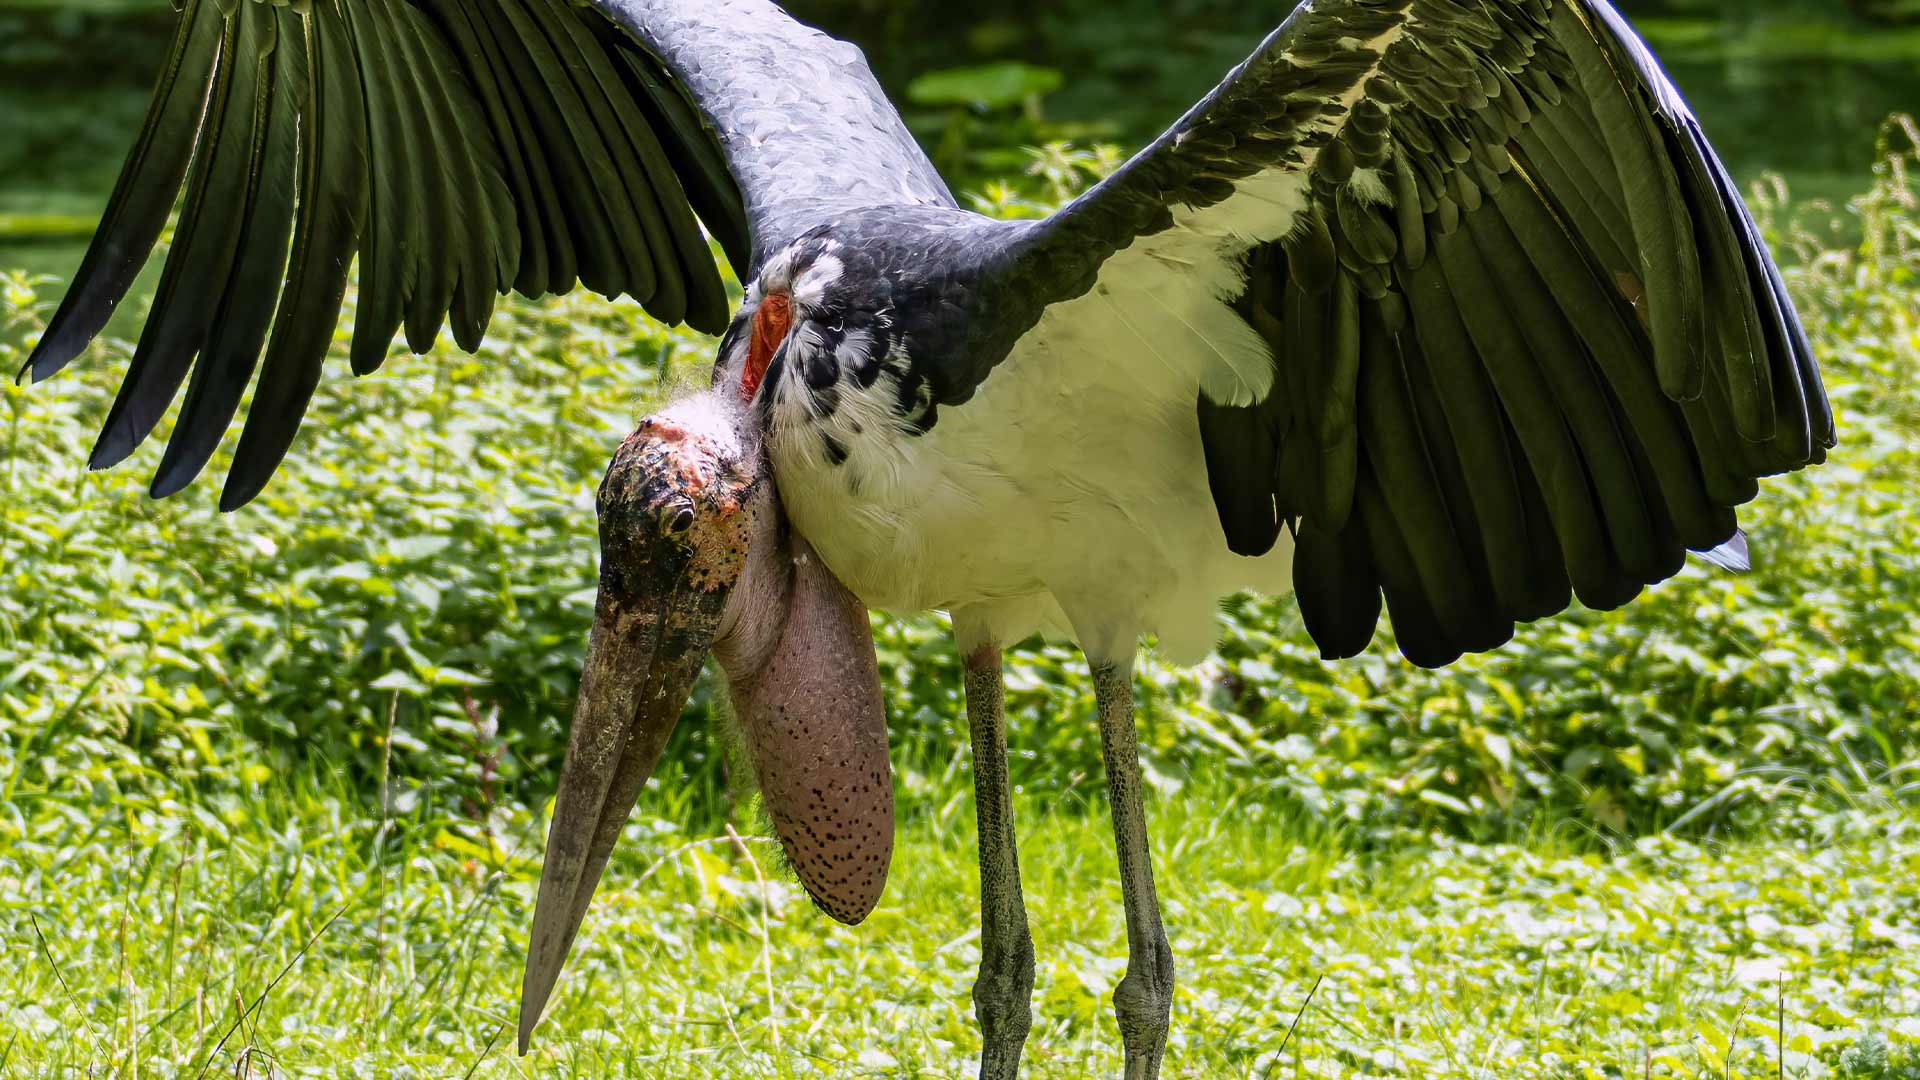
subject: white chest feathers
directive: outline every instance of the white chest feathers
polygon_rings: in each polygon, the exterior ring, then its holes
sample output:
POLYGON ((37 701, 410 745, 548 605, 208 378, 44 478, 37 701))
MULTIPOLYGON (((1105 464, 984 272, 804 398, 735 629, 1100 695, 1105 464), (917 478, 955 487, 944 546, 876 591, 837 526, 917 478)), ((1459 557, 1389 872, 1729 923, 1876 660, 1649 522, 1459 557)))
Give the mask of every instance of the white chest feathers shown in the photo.
MULTIPOLYGON (((1164 650, 1182 660, 1196 660, 1212 646, 1218 598, 1244 588, 1283 592, 1288 586, 1289 546, 1255 561, 1230 554, 1210 497, 1195 415, 1196 378, 1145 348, 1120 321, 1048 316, 964 405, 926 409, 924 385, 898 357, 865 380, 844 368, 830 381, 783 369, 769 399, 769 453, 789 517, 835 574, 870 607, 906 612, 938 608, 979 624, 1000 641, 1015 641, 1038 630, 1067 631, 1087 645, 1117 651, 1142 633, 1159 634, 1164 650)), ((1092 295, 1074 303, 1111 303, 1092 295)))

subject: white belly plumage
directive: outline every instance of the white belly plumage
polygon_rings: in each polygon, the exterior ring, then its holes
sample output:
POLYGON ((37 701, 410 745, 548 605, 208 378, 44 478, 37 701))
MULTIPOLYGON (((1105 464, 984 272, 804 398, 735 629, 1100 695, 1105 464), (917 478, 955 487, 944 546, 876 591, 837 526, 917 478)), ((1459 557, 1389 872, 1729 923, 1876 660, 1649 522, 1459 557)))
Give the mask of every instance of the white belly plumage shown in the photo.
POLYGON ((1196 662, 1216 641, 1218 599, 1243 588, 1278 594, 1290 588, 1291 543, 1286 536, 1267 556, 1250 560, 1230 553, 1210 496, 1196 418, 1197 376, 1155 355, 1125 326, 1119 311, 1133 299, 1105 287, 1052 311, 964 405, 941 410, 937 425, 924 435, 907 435, 885 421, 892 389, 886 379, 842 405, 828 422, 848 455, 841 465, 827 460, 799 393, 775 413, 769 452, 789 515, 829 568, 871 607, 901 612, 943 608, 953 613, 963 649, 987 639, 1009 644, 1037 631, 1071 634, 1092 656, 1123 656, 1140 634, 1157 634, 1161 651, 1178 663, 1196 662), (1093 318, 1067 310, 1078 304, 1113 305, 1113 317, 1093 318))
POLYGON ((899 612, 949 610, 963 650, 986 640, 1009 644, 1037 631, 1072 635, 1091 656, 1120 659, 1143 633, 1156 635, 1161 653, 1178 664, 1200 661, 1216 642, 1219 599, 1243 589, 1278 595, 1291 590, 1292 542, 1285 532, 1271 552, 1253 560, 1230 552, 1211 497, 1197 419, 1197 396, 1203 387, 1214 401, 1244 405, 1274 391, 1276 360, 1263 339, 1228 305, 1246 280, 1239 252, 1288 233, 1305 203, 1305 173, 1267 173, 1240 182, 1233 197, 1206 209, 1174 208, 1175 228, 1141 238, 1105 263, 1092 292, 1052 307, 965 404, 941 410, 937 424, 924 435, 900 430, 891 374, 863 389, 843 379, 838 407, 826 417, 812 415, 804 392, 781 394, 772 412, 769 453, 789 516, 824 561, 870 607, 899 612), (822 426, 847 456, 837 465, 822 448, 822 426))

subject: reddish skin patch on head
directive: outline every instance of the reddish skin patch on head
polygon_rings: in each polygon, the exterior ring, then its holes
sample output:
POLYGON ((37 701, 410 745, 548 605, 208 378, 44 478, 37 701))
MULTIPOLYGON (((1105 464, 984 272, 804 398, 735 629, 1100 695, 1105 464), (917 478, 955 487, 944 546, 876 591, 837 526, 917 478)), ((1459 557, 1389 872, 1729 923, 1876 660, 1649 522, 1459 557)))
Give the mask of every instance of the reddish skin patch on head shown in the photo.
POLYGON ((747 359, 741 382, 741 400, 752 400, 763 380, 774 353, 787 335, 791 325, 791 300, 787 294, 775 292, 767 295, 755 311, 747 359))
POLYGON ((623 453, 629 445, 639 454, 651 460, 650 470, 657 475, 674 477, 684 492, 690 495, 703 494, 717 466, 709 449, 702 444, 697 433, 677 420, 652 416, 643 419, 636 430, 623 445, 623 453))
POLYGON ((643 437, 652 437, 663 441, 674 442, 686 441, 693 435, 686 427, 677 421, 656 416, 650 416, 641 421, 637 434, 643 437))

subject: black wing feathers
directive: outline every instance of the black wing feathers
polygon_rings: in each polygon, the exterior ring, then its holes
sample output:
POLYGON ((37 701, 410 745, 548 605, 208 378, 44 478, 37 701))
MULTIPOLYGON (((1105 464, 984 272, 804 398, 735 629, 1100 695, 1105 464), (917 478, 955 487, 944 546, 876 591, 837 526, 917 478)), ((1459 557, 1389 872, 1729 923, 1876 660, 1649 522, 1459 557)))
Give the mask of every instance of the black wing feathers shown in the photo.
POLYGON ((345 20, 305 18, 301 30, 309 66, 297 157, 299 199, 286 279, 258 383, 220 500, 223 512, 249 503, 262 489, 288 451, 320 376, 343 303, 349 266, 361 241, 371 205, 370 139, 365 98, 353 58, 355 49, 345 20))
POLYGON ((684 88, 674 81, 659 60, 644 50, 630 46, 610 23, 595 23, 604 40, 620 45, 621 74, 647 117, 646 130, 658 136, 668 157, 680 170, 691 170, 696 178, 686 181, 686 193, 693 209, 721 246, 731 265, 744 276, 752 258, 745 206, 723 155, 684 88))
POLYGON ((592 9, 564 0, 188 0, 148 117, 74 285, 28 365, 36 379, 53 375, 97 335, 152 250, 184 181, 187 192, 153 309, 91 461, 96 468, 123 461, 154 429, 191 371, 186 400, 152 491, 159 496, 179 491, 207 464, 259 366, 259 380, 221 504, 230 510, 256 496, 286 453, 317 384, 356 256, 362 280, 350 356, 358 374, 379 368, 398 333, 424 353, 449 323, 459 346, 477 350, 499 293, 565 291, 577 280, 606 295, 633 295, 654 317, 718 333, 727 323, 728 300, 694 212, 703 214, 738 268, 747 251, 744 206, 713 134, 658 61, 592 9))
POLYGON ((408 127, 416 110, 401 96, 400 81, 404 78, 387 23, 391 5, 381 0, 364 5, 342 4, 340 8, 359 59, 344 75, 359 78, 369 138, 369 210, 362 236, 360 262, 362 294, 356 316, 351 351, 352 371, 362 375, 378 369, 405 319, 406 308, 417 287, 418 255, 423 249, 429 196, 419 175, 418 148, 410 139, 408 127))
POLYGON ((1759 478, 1821 461, 1834 440, 1831 410, 1778 270, 1726 171, 1655 61, 1605 0, 1312 0, 1161 140, 1049 222, 1035 247, 1057 265, 1096 267, 1143 235, 1183 225, 1234 196, 1240 181, 1275 170, 1300 177, 1304 203, 1287 235, 1245 250, 1246 289, 1232 306, 1270 344, 1280 371, 1266 401, 1234 408, 1201 398, 1198 413, 1212 494, 1232 551, 1263 554, 1285 525, 1296 529, 1294 580, 1308 628, 1330 658, 1365 648, 1383 596, 1406 656, 1431 667, 1505 642, 1515 625, 1559 611, 1572 598, 1610 609, 1738 534, 1733 508, 1756 497, 1759 478))
POLYGON ((36 382, 62 370, 101 331, 143 266, 166 223, 187 172, 200 125, 207 88, 221 34, 221 12, 217 0, 184 0, 173 45, 163 68, 141 132, 118 179, 96 235, 69 290, 27 366, 36 382))
MULTIPOLYGON (((512 35, 502 39, 524 49, 521 89, 544 115, 541 121, 541 141, 560 169, 564 204, 570 211, 590 213, 608 227, 587 230, 574 236, 580 260, 580 281, 586 288, 604 295, 615 295, 637 275, 651 275, 651 264, 636 252, 643 240, 597 124, 578 92, 565 55, 549 38, 545 15, 555 15, 545 0, 499 0, 497 9, 505 15, 512 35), (629 254, 640 259, 636 275, 627 265, 629 254)), ((637 286, 650 291, 654 282, 644 276, 637 286)))
POLYGON ((259 144, 255 137, 256 120, 264 127, 265 109, 255 109, 259 76, 270 73, 272 47, 271 12, 259 12, 248 4, 225 22, 205 103, 205 137, 195 159, 177 234, 135 356, 90 458, 91 468, 106 468, 124 459, 154 429, 207 337, 220 294, 203 283, 228 280, 239 241, 241 218, 233 211, 242 203, 259 144))
POLYGON ((1690 400, 1702 394, 1705 376, 1705 311, 1698 252, 1674 166, 1655 134, 1652 96, 1641 73, 1626 65, 1628 58, 1608 33, 1599 35, 1578 3, 1561 3, 1554 6, 1552 43, 1564 49, 1576 73, 1577 85, 1569 88, 1587 104, 1586 116, 1597 122, 1639 251, 1654 356, 1664 391, 1675 400, 1690 400))
MULTIPOLYGON (((250 281, 281 281, 285 270, 294 214, 294 179, 290 172, 252 167, 251 184, 240 216, 244 223, 232 275, 199 362, 195 365, 183 407, 151 489, 156 499, 181 491, 203 469, 233 417, 251 379, 273 316, 275 296, 272 291, 240 287, 250 281)), ((270 104, 263 137, 256 159, 281 160, 296 156, 300 107, 310 89, 307 51, 296 39, 304 30, 301 20, 285 9, 274 9, 275 33, 285 40, 273 52, 270 75, 263 76, 259 90, 270 104)))
MULTIPOLYGON (((1354 521, 1366 529, 1396 525, 1397 539, 1355 535, 1297 547, 1295 580, 1323 583, 1300 594, 1310 624, 1336 628, 1320 642, 1329 656, 1352 654, 1365 643, 1335 612, 1367 606, 1348 551, 1366 545, 1408 658, 1433 667, 1504 642, 1515 624, 1558 611, 1570 590, 1591 608, 1614 608, 1679 570, 1686 549, 1710 550, 1737 534, 1733 508, 1757 495, 1756 478, 1820 461, 1834 437, 1815 369, 1772 260, 1725 171, 1645 50, 1604 3, 1525 0, 1484 6, 1519 50, 1488 42, 1464 53, 1448 0, 1411 0, 1412 19, 1328 148, 1355 146, 1313 169, 1313 205, 1331 220, 1344 271, 1377 290, 1367 267, 1384 265, 1388 299, 1405 295, 1411 326, 1401 333, 1375 323, 1368 332, 1402 347, 1369 346, 1363 379, 1362 468, 1354 521), (1357 199, 1346 158, 1377 170, 1392 204, 1357 199), (1355 134, 1376 103, 1391 112, 1387 145, 1355 134), (1403 382, 1385 377, 1401 356, 1403 382), (1397 249, 1380 258, 1386 228, 1397 249)), ((1277 349, 1282 364, 1313 362, 1277 349)))

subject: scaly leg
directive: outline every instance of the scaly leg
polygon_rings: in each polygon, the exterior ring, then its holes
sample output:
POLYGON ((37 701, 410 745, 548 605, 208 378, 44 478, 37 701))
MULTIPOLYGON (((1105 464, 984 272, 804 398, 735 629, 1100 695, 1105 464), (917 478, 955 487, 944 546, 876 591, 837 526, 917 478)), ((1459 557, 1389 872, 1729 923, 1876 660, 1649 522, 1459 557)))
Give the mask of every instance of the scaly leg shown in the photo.
POLYGON ((1134 717, 1130 667, 1110 662, 1094 662, 1093 670, 1125 911, 1129 950, 1128 971, 1114 992, 1115 1011, 1125 1047, 1125 1080, 1155 1080, 1158 1076, 1168 1034, 1174 978, 1172 954, 1161 920, 1150 860, 1134 717))
POLYGON ((1031 995, 1034 983, 1034 950, 1028 926, 1020 880, 1009 783, 1001 656, 997 645, 977 647, 966 659, 966 697, 973 755, 982 907, 981 969, 972 992, 984 1042, 979 1076, 983 1080, 1016 1080, 1022 1051, 1031 1025, 1031 995))

